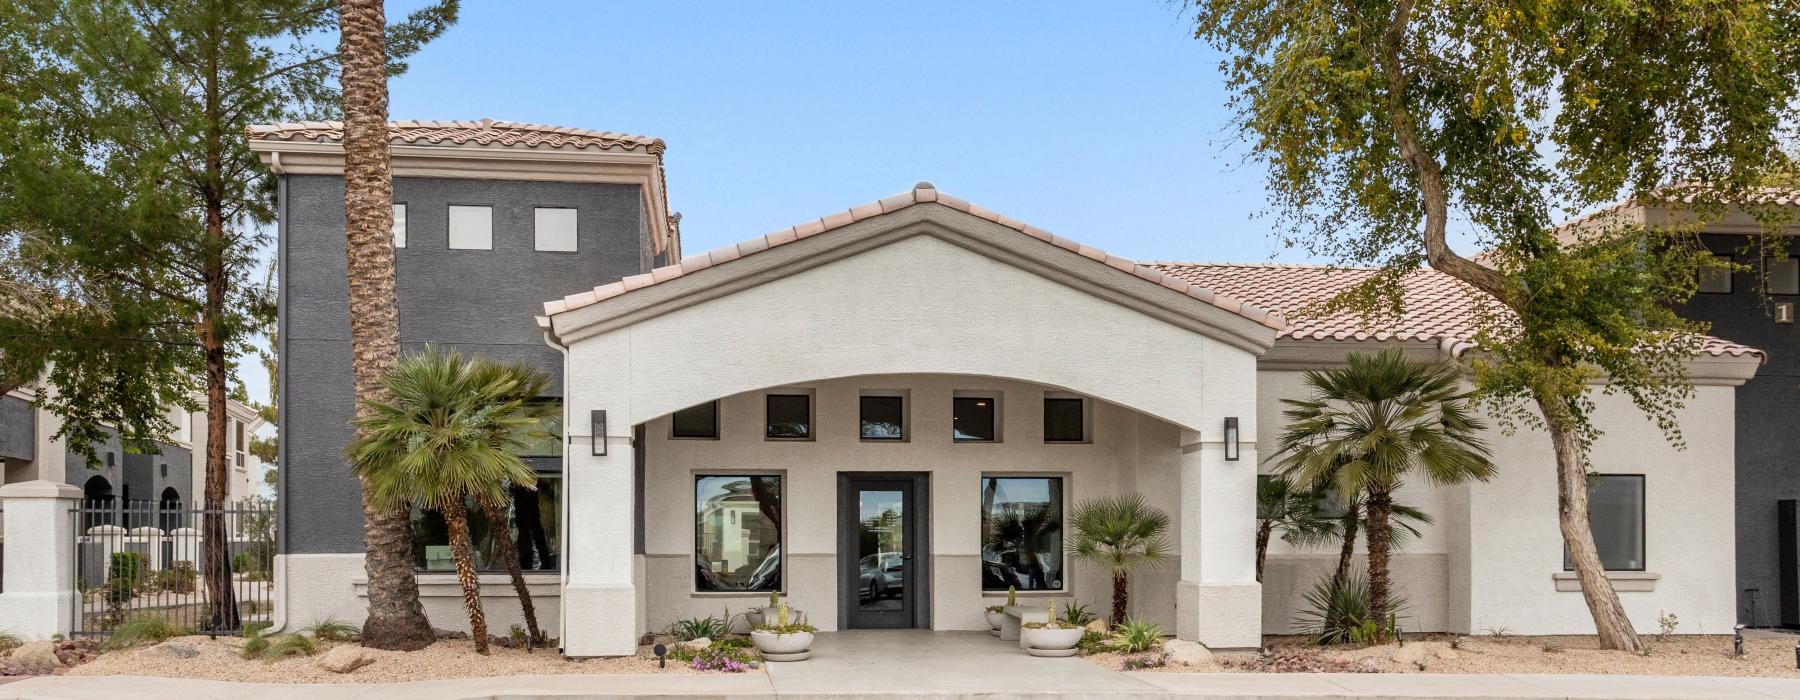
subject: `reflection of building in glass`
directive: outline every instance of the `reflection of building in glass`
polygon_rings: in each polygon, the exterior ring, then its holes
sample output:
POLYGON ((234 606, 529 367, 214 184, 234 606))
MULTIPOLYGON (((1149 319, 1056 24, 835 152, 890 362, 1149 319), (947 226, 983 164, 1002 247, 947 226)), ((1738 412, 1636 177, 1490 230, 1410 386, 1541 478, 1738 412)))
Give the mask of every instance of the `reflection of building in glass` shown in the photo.
POLYGON ((696 552, 703 570, 702 589, 765 589, 778 584, 779 527, 770 519, 779 513, 777 479, 770 477, 702 477, 699 484, 697 508, 696 552))

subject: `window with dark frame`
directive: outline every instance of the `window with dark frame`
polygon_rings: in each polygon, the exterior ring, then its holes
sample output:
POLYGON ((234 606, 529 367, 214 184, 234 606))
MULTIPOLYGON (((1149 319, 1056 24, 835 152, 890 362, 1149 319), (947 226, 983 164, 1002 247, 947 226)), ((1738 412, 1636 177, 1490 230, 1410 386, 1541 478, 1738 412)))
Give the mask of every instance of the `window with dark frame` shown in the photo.
MULTIPOLYGON (((1591 476, 1589 482, 1589 521, 1596 547, 1605 569, 1609 571, 1646 571, 1646 481, 1644 475, 1601 474, 1591 476)), ((1573 565, 1565 550, 1564 571, 1573 570, 1573 565)))
POLYGON ((805 394, 767 394, 766 399, 766 437, 770 439, 802 440, 811 438, 812 396, 805 394))
POLYGON ((695 590, 699 592, 779 591, 782 585, 782 477, 778 475, 699 475, 695 482, 695 590))
POLYGON ((958 442, 993 442, 997 440, 996 419, 996 399, 988 397, 953 397, 953 439, 958 442))
MULTIPOLYGON (((1733 271, 1726 267, 1708 267, 1697 270, 1697 292, 1708 294, 1729 294, 1733 292, 1733 271)), ((1729 254, 1714 254, 1715 258, 1724 263, 1729 264, 1733 262, 1733 256, 1729 254)))
POLYGON ((982 559, 982 587, 984 591, 1006 591, 1009 587, 1021 591, 1054 591, 1064 589, 1063 480, 1059 477, 1024 476, 1014 477, 984 476, 981 481, 982 559))
POLYGON ((542 397, 532 402, 532 408, 542 411, 544 415, 539 419, 538 425, 528 430, 519 439, 519 444, 511 450, 520 457, 560 457, 563 453, 563 417, 561 407, 561 399, 556 397, 542 397))
MULTIPOLYGON (((497 557, 496 538, 503 537, 514 542, 519 565, 525 571, 558 571, 557 553, 560 547, 561 474, 553 473, 538 473, 535 490, 519 486, 508 487, 509 500, 505 514, 506 528, 497 529, 471 497, 465 499, 466 515, 476 569, 483 571, 508 571, 508 564, 497 557)), ((410 515, 414 563, 419 571, 453 573, 454 567, 446 521, 438 510, 413 507, 410 515)))
POLYGON ((904 439, 904 398, 900 396, 865 395, 860 397, 860 436, 862 440, 879 441, 899 441, 904 439))
POLYGON ((1079 443, 1086 441, 1085 428, 1085 409, 1083 400, 1079 398, 1053 397, 1046 397, 1044 401, 1044 441, 1049 442, 1079 443))
POLYGON ((719 435, 719 414, 717 401, 712 401, 677 411, 672 415, 671 437, 686 439, 717 439, 719 435))
POLYGON ((1800 258, 1788 257, 1768 260, 1767 277, 1768 293, 1772 295, 1800 295, 1800 258))

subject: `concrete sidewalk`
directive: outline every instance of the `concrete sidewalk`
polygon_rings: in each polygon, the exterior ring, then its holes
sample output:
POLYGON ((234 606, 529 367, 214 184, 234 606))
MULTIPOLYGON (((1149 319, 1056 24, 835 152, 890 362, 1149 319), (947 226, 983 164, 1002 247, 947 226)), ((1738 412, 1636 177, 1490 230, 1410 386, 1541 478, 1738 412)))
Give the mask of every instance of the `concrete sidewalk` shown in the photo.
POLYGON ((815 680, 806 687, 786 687, 779 672, 769 675, 583 675, 501 677, 376 685, 300 685, 252 684, 142 677, 44 677, 0 685, 0 699, 111 700, 122 697, 190 700, 339 699, 450 700, 549 698, 806 698, 810 700, 885 698, 924 700, 943 698, 1103 698, 1121 700, 1144 698, 1209 698, 1242 700, 1268 698, 1448 698, 1497 700, 1563 698, 1678 699, 1713 698, 1800 698, 1800 679, 1571 675, 1304 674, 1219 674, 1141 673, 1113 674, 1126 684, 1120 687, 1053 690, 1040 688, 1000 689, 994 686, 1021 679, 1000 675, 991 682, 958 689, 930 680, 937 669, 914 666, 908 670, 918 683, 893 684, 888 687, 826 687, 815 680))

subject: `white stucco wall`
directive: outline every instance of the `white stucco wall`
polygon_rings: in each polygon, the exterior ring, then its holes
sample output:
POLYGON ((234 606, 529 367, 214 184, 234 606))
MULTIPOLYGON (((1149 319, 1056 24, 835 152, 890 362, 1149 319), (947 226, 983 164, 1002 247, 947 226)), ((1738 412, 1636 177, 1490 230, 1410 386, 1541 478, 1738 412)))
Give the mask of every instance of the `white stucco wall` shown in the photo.
MULTIPOLYGON (((1509 436, 1494 426, 1487 432, 1499 473, 1493 481, 1438 488, 1418 479, 1405 485, 1398 500, 1429 512, 1437 521, 1396 555, 1393 568, 1396 584, 1409 601, 1405 626, 1408 630, 1476 632, 1504 628, 1515 634, 1574 634, 1594 631, 1579 591, 1558 591, 1552 576, 1562 571, 1562 545, 1558 525, 1554 459, 1546 435, 1526 430, 1509 436)), ((1679 417, 1688 449, 1677 450, 1623 397, 1597 395, 1596 423, 1605 433, 1593 448, 1591 462, 1596 473, 1646 474, 1646 555, 1649 572, 1660 576, 1650 591, 1621 591, 1621 598, 1639 631, 1655 631, 1661 612, 1676 613, 1683 633, 1724 633, 1734 623, 1733 497, 1734 387, 1702 385, 1679 417)), ((1272 544, 1264 580, 1264 630, 1285 634, 1306 590, 1335 566, 1335 546, 1299 552, 1276 539, 1272 544)), ((1263 455, 1273 455, 1283 421, 1281 399, 1306 396, 1299 371, 1265 371, 1258 373, 1263 431, 1258 445, 1263 455)), ((1359 542, 1358 565, 1363 565, 1364 549, 1359 542)))

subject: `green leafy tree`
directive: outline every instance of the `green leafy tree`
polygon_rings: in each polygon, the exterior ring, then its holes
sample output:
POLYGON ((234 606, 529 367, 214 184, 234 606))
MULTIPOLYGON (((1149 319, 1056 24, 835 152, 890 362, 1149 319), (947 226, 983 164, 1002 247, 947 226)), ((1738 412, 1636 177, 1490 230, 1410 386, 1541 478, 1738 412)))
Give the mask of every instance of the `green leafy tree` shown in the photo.
POLYGON ((1598 434, 1591 420, 1595 386, 1626 395, 1679 445, 1675 415, 1690 393, 1683 364, 1696 352, 1702 326, 1681 320, 1670 308, 1693 294, 1696 269, 1711 262, 1695 242, 1692 225, 1596 225, 1578 233, 1554 228, 1553 217, 1589 209, 1624 195, 1683 206, 1702 220, 1738 203, 1760 212, 1754 188, 1786 161, 1779 148, 1795 102, 1800 63, 1800 6, 1790 2, 1569 3, 1528 0, 1509 4, 1383 0, 1318 3, 1307 0, 1194 0, 1197 36, 1219 49, 1239 132, 1267 173, 1266 187, 1284 244, 1348 264, 1379 264, 1384 272, 1335 300, 1334 308, 1382 317, 1399 310, 1398 279, 1425 263, 1464 282, 1483 319, 1474 366, 1483 400, 1504 425, 1542 428, 1556 451, 1560 529, 1604 648, 1637 650, 1640 643, 1600 563, 1588 523, 1587 450, 1598 434), (1453 249, 1447 233, 1454 219, 1486 254, 1480 261, 1453 249))
POLYGON ((367 414, 355 420, 360 433, 347 449, 355 473, 363 480, 370 501, 394 510, 413 506, 437 511, 443 516, 477 651, 486 654, 488 638, 468 521, 469 510, 507 501, 510 484, 535 489, 536 474, 520 457, 543 420, 543 412, 557 409, 531 400, 545 392, 550 378, 536 370, 520 364, 501 363, 428 348, 424 353, 402 359, 382 380, 388 400, 366 402, 367 414))
POLYGON ((1366 521, 1371 619, 1378 623, 1377 642, 1385 641, 1390 617, 1391 586, 1389 564, 1394 538, 1392 524, 1394 494, 1408 476, 1421 475, 1435 485, 1489 480, 1495 472, 1480 434, 1486 427, 1469 412, 1460 368, 1448 363, 1412 363, 1396 348, 1374 354, 1350 353, 1346 367, 1305 373, 1303 381, 1313 394, 1306 399, 1285 399, 1287 424, 1279 439, 1277 468, 1298 483, 1327 484, 1338 494, 1362 494, 1366 521))
MULTIPOLYGON (((0 189, 0 250, 11 251, 4 277, 29 283, 0 290, 0 384, 46 383, 36 402, 65 420, 58 437, 85 454, 112 429, 136 449, 149 449, 172 429, 166 418, 169 405, 190 406, 189 392, 202 389, 209 429, 205 439, 205 504, 219 506, 227 494, 226 403, 234 358, 246 352, 256 315, 274 301, 252 281, 274 214, 274 176, 263 170, 241 135, 249 124, 322 116, 336 111, 338 96, 330 77, 339 57, 323 39, 336 24, 336 4, 323 0, 19 0, 0 7, 0 189)), ((240 622, 222 547, 227 540, 223 518, 206 518, 204 561, 210 629, 234 629, 240 622)), ((411 54, 454 21, 455 0, 444 0, 388 28, 395 57, 411 54)))
POLYGON ((1093 498, 1077 504, 1071 516, 1070 526, 1072 537, 1067 546, 1068 552, 1077 559, 1107 569, 1112 579, 1111 623, 1116 625, 1125 622, 1128 604, 1129 575, 1138 567, 1159 567, 1169 561, 1171 549, 1165 536, 1171 519, 1167 513, 1150 505, 1141 494, 1131 494, 1093 498))

